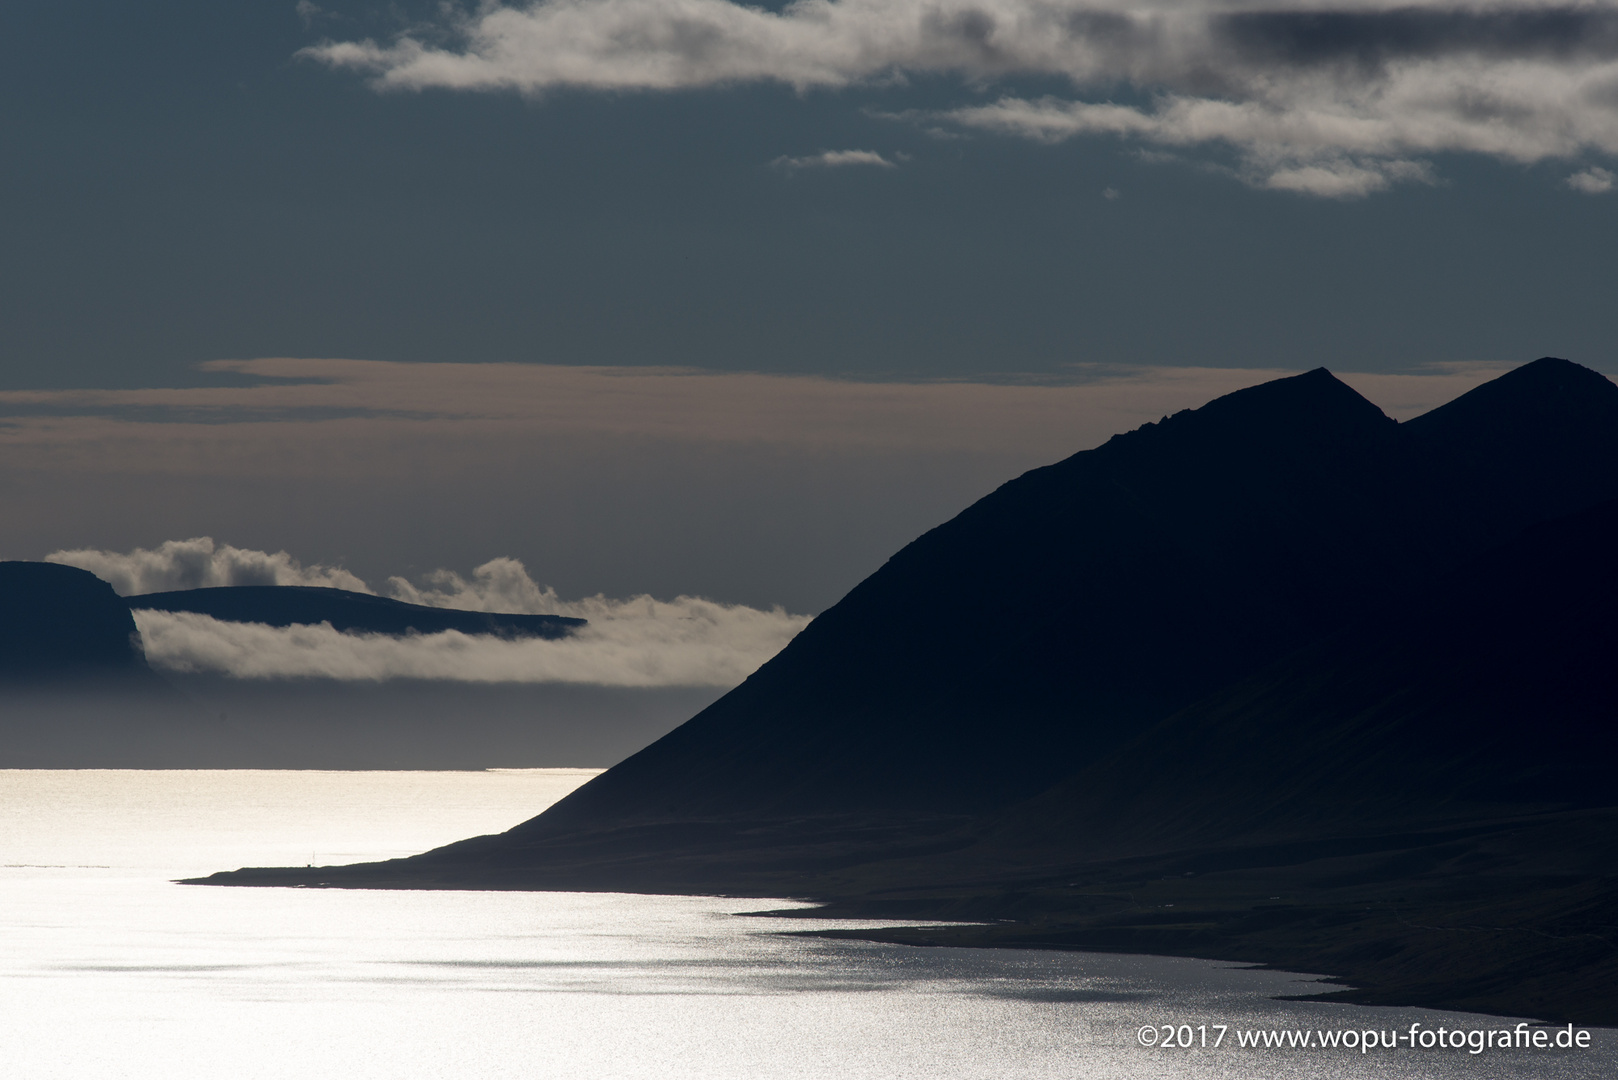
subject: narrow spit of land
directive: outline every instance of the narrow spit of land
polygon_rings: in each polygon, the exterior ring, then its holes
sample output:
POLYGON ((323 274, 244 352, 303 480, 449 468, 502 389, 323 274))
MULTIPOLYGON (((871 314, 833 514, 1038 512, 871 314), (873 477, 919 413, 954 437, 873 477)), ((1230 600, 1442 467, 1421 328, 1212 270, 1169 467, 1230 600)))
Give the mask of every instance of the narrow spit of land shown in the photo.
MULTIPOLYGON (((478 838, 408 860, 316 868, 249 868, 190 880, 189 884, 331 888, 581 890, 797 898, 825 905, 791 912, 795 917, 957 921, 963 925, 809 932, 919 946, 1039 948, 1198 957, 1325 974, 1349 988, 1325 998, 1365 1004, 1421 1006, 1618 1027, 1618 915, 1612 871, 1618 809, 1533 813, 1494 821, 1432 823, 1427 828, 1107 857, 1056 866, 969 830, 949 831, 937 820, 879 840, 848 822, 826 822, 793 840, 791 823, 754 823, 752 846, 734 830, 715 826, 704 841, 687 830, 681 856, 650 867, 607 869, 600 857, 606 836, 589 845, 557 845, 540 870, 530 861, 490 862, 500 837, 478 838), (866 862, 876 843, 895 857, 866 862)), ((645 837, 618 839, 639 847, 645 837)))

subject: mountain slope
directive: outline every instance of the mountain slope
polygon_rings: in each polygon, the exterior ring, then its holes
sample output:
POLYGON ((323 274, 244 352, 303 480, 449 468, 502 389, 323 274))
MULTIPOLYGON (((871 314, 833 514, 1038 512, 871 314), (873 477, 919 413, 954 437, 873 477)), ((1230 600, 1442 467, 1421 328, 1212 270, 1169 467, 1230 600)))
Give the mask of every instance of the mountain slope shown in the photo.
POLYGON ((560 803, 532 826, 563 829, 610 820, 842 813, 854 810, 973 814, 1025 798, 1071 774, 1160 719, 1362 613, 1399 602, 1449 566, 1537 520, 1618 496, 1618 385, 1568 362, 1543 359, 1465 396, 1416 425, 1401 427, 1323 369, 1241 391, 1016 479, 903 549, 739 688, 681 728, 560 803))
POLYGON ((1190 848, 1200 844, 1316 838, 1340 831, 1618 804, 1618 643, 1618 500, 1541 525, 1464 566, 1397 612, 1359 621, 1182 711, 1035 799, 1010 809, 983 830, 993 843, 1075 856, 1190 848))
POLYGON ((1323 370, 1242 391, 1016 479, 901 551, 738 689, 671 734, 517 828, 387 864, 215 874, 213 884, 326 884, 375 887, 620 889, 819 897, 849 915, 1015 921, 999 926, 883 933, 893 940, 1137 950, 1265 961, 1353 977, 1367 1000, 1411 1001, 1617 1023, 1618 791, 1607 766, 1618 743, 1614 614, 1618 609, 1618 386, 1576 365, 1548 358, 1517 370, 1408 425, 1396 425, 1323 370))
POLYGON ((1299 630, 1323 621, 1337 599, 1294 586, 1303 567, 1267 540, 1280 528, 1355 560, 1358 580, 1379 575, 1385 545, 1356 543, 1354 523, 1372 490, 1355 490, 1352 476, 1385 471, 1395 425, 1323 370, 1239 393, 1018 478, 907 547, 808 627, 785 651, 715 706, 555 809, 555 821, 576 814, 796 813, 886 808, 968 814, 1028 795, 1149 722, 1276 655, 1299 630))

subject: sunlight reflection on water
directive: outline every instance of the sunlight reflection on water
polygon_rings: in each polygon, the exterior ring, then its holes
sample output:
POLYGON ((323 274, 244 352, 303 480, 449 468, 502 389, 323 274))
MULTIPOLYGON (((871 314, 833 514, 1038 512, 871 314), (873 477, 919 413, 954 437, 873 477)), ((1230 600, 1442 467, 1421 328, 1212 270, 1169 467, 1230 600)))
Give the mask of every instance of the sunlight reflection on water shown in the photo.
POLYGON ((593 775, 589 770, 522 770, 490 773, 0 772, 0 1058, 5 1076, 95 1078, 740 1077, 1598 1077, 1618 1074, 1612 1032, 1597 1031, 1595 1050, 1557 1054, 1378 1051, 1143 1050, 1134 1039, 1140 1025, 1176 1022, 1282 1027, 1496 1026, 1480 1016, 1270 1000, 1266 995, 1308 992, 1309 977, 1170 958, 896 947, 779 935, 803 922, 733 915, 788 902, 610 894, 219 889, 172 886, 169 878, 244 865, 389 857, 518 823, 593 775))

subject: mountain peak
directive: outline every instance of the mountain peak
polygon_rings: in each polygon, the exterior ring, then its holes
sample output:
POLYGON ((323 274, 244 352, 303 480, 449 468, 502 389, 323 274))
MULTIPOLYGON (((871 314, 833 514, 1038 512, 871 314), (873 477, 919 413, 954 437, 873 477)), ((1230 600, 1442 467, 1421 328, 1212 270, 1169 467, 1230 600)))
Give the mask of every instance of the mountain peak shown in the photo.
POLYGON ((1426 473, 1432 486, 1434 506, 1453 516, 1463 503, 1475 507, 1466 517, 1473 538, 1489 537, 1503 543, 1529 522, 1575 513, 1604 500, 1618 498, 1618 385, 1599 373, 1563 359, 1547 357, 1515 369, 1400 427, 1421 451, 1412 464, 1426 473))
POLYGON ((1546 356, 1512 370, 1496 381, 1508 384, 1537 384, 1556 387, 1571 386, 1593 387, 1597 380, 1611 382, 1600 373, 1564 358, 1546 356))
POLYGON ((1218 448, 1235 453, 1267 455, 1284 446, 1290 454, 1312 447, 1363 445, 1397 429, 1397 425, 1375 405, 1322 366, 1300 374, 1275 379, 1226 394, 1194 410, 1186 410, 1108 441, 1110 445, 1138 445, 1139 436, 1159 439, 1159 452, 1184 452, 1197 443, 1204 453, 1218 448))
POLYGON ((1544 357, 1513 370, 1407 423, 1409 428, 1430 436, 1445 439, 1486 428, 1500 434, 1520 432, 1529 435, 1533 429, 1562 428, 1571 423, 1590 422, 1618 424, 1618 384, 1596 371, 1562 358, 1544 357))
POLYGON ((1330 417, 1359 426, 1375 426, 1387 423, 1388 419, 1381 409, 1339 379, 1324 366, 1297 375, 1276 379, 1224 395, 1199 409, 1198 413, 1211 416, 1239 413, 1257 416, 1287 411, 1308 415, 1312 424, 1330 417))

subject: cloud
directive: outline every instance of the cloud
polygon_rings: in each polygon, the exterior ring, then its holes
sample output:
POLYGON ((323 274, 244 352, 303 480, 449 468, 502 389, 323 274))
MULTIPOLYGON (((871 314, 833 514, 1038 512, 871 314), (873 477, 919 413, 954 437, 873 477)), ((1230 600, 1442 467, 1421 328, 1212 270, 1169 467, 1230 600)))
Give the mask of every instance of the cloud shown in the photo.
POLYGON ((535 583, 520 560, 502 557, 487 562, 475 568, 470 582, 451 570, 438 569, 424 576, 421 587, 402 577, 390 577, 384 589, 387 595, 404 602, 436 607, 492 612, 535 614, 564 614, 558 609, 563 605, 554 590, 535 583))
POLYGON ((1582 193, 1594 195, 1607 193, 1613 190, 1618 179, 1612 171, 1598 167, 1590 167, 1568 177, 1566 181, 1567 186, 1582 193))
POLYGON ((896 164, 883 157, 880 153, 863 150, 824 151, 807 157, 779 157, 771 162, 772 166, 793 170, 805 168, 832 168, 852 166, 873 166, 886 169, 897 168, 896 164))
POLYGON ((371 593, 363 581, 343 569, 319 565, 303 566, 284 551, 269 553, 216 544, 210 536, 166 542, 151 550, 141 548, 125 553, 91 549, 61 550, 44 555, 44 561, 73 566, 93 572, 122 596, 208 587, 284 585, 329 587, 371 593))
MULTIPOLYGON (((310 677, 367 681, 412 678, 488 683, 569 683, 627 687, 734 686, 773 655, 810 621, 810 617, 687 596, 663 602, 647 595, 614 600, 601 595, 565 602, 553 589, 536 584, 520 560, 498 557, 475 568, 469 580, 450 570, 433 570, 417 584, 392 576, 380 592, 406 602, 479 611, 565 615, 588 619, 588 626, 563 640, 513 640, 454 632, 401 636, 336 632, 328 623, 277 628, 261 624, 226 622, 188 612, 134 611, 149 663, 165 671, 217 673, 247 679, 310 677)), ((122 595, 222 585, 322 585, 372 593, 366 582, 340 568, 302 565, 287 554, 241 549, 203 537, 122 553, 89 549, 52 552, 46 559, 96 572, 122 595)))
POLYGON ((329 15, 326 11, 309 0, 298 0, 294 9, 305 29, 310 29, 319 19, 329 15))
POLYGON ((1184 146, 1225 145, 1237 151, 1240 177, 1258 186, 1337 198, 1361 196, 1397 183, 1431 181, 1425 155, 1464 151, 1522 163, 1618 152, 1618 6, 1610 0, 1502 0, 1242 0, 1140 3, 1123 0, 798 0, 777 11, 721 0, 544 0, 518 7, 487 3, 452 15, 431 30, 408 29, 389 41, 326 41, 302 54, 330 66, 365 72, 379 89, 493 91, 538 95, 557 88, 664 91, 753 82, 783 83, 799 90, 878 86, 907 74, 955 75, 973 86, 1018 77, 1060 77, 1077 91, 1078 100, 1004 98, 995 104, 946 110, 942 117, 957 124, 1047 141, 1097 134, 1184 146), (1120 90, 1147 104, 1111 104, 1120 90))
POLYGON ((808 617, 684 597, 662 603, 645 597, 614 601, 596 597, 575 606, 596 612, 596 621, 565 640, 510 639, 453 632, 400 636, 342 633, 325 623, 277 628, 261 624, 225 622, 191 612, 134 611, 149 663, 160 670, 217 673, 240 679, 314 678, 375 682, 403 678, 483 683, 564 683, 622 687, 735 686, 781 649, 809 621, 808 617))
MULTIPOLYGON (((1054 143, 1081 134, 1131 135, 1161 144, 1183 146, 1219 141, 1241 149, 1240 177, 1254 186, 1330 198, 1359 198, 1401 182, 1435 183, 1431 166, 1399 155, 1411 145, 1386 125, 1344 115, 1341 110, 1315 109, 1296 101, 1287 109, 1260 102, 1237 103, 1186 97, 1163 97, 1152 110, 1108 104, 1094 105, 1046 97, 1035 102, 1007 97, 991 105, 954 110, 949 117, 962 125, 1054 143)), ((1430 143, 1423 150, 1444 148, 1430 143)))

